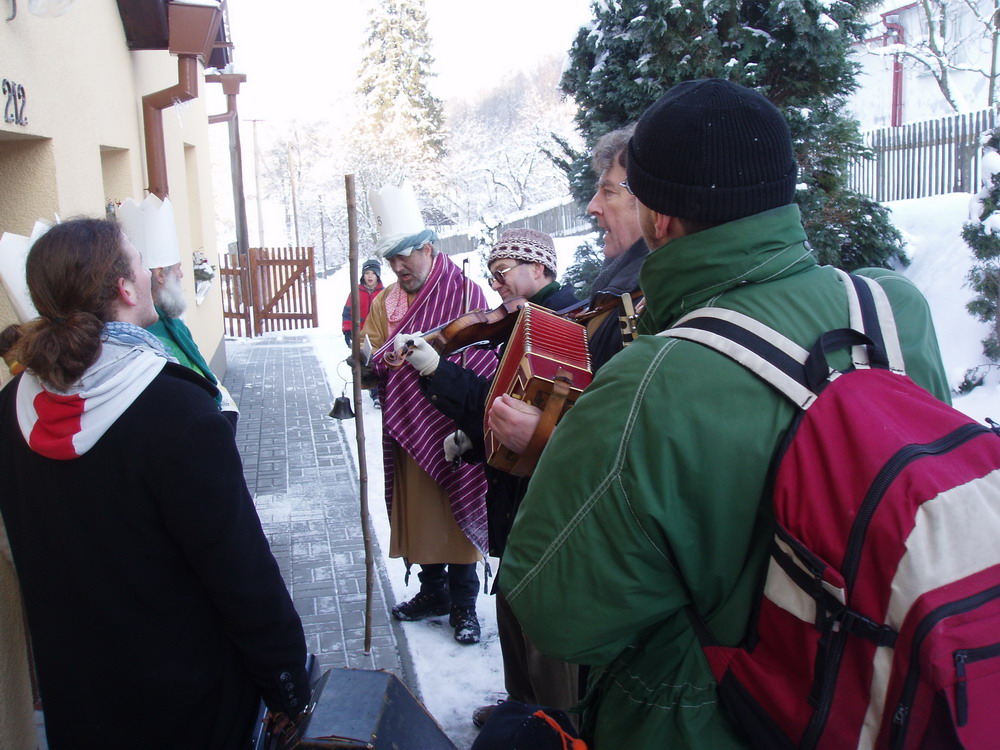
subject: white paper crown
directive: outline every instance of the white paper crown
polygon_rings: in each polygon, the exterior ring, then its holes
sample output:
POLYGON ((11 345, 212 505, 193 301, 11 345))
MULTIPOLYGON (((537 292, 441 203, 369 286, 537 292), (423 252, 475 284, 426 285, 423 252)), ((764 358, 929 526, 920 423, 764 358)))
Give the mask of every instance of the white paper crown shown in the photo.
POLYGON ((377 191, 371 189, 368 196, 379 238, 385 238, 417 234, 426 228, 412 185, 407 179, 400 186, 388 185, 377 191))
POLYGON ((140 205, 130 198, 126 199, 117 209, 117 215, 123 231, 142 256, 144 266, 149 269, 172 266, 180 262, 180 250, 173 208, 168 197, 162 200, 150 193, 140 205))
POLYGON ((30 238, 11 233, 3 233, 0 237, 0 277, 20 322, 26 322, 39 316, 30 296, 26 281, 26 260, 31 247, 37 239, 53 225, 48 222, 40 220, 35 222, 30 238))

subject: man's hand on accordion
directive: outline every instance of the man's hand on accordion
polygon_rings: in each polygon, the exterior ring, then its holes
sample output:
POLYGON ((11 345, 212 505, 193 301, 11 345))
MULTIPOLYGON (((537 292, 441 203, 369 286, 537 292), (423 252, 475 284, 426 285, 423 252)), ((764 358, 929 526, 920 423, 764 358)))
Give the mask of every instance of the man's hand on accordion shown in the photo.
POLYGON ((493 401, 488 413, 488 427, 502 444, 517 454, 523 453, 530 441, 540 420, 541 410, 507 394, 503 394, 493 401))
POLYGON ((421 333, 402 333, 395 336, 393 347, 397 356, 405 359, 423 376, 430 376, 436 371, 440 358, 439 354, 423 337, 421 333))
POLYGON ((460 463, 462 455, 467 451, 473 447, 470 439, 462 430, 457 430, 453 433, 450 433, 445 439, 443 443, 443 448, 446 460, 450 463, 456 464, 460 463))

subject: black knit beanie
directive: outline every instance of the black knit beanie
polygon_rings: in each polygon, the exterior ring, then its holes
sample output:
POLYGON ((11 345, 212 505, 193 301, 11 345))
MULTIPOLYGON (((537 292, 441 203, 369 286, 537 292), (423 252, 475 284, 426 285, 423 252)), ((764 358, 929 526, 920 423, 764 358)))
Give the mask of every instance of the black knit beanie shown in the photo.
POLYGON ((677 84, 645 111, 627 148, 627 178, 630 189, 643 204, 661 214, 699 222, 727 222, 791 203, 794 198, 797 171, 788 124, 777 108, 759 93, 728 81, 717 79, 703 79, 677 84))

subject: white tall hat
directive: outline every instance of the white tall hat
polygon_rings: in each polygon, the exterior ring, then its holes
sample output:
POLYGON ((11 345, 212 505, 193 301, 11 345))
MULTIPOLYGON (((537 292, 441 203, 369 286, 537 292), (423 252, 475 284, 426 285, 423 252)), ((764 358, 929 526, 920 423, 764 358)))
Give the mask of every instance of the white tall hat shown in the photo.
POLYGON ((144 266, 150 269, 172 266, 180 262, 180 250, 173 207, 168 197, 162 200, 150 193, 140 205, 130 198, 126 199, 117 209, 117 216, 123 231, 142 256, 144 266))
POLYGON ((11 233, 3 233, 0 237, 0 277, 20 322, 26 322, 38 317, 38 312, 31 300, 26 281, 26 260, 31 247, 37 239, 53 225, 42 220, 35 222, 30 238, 11 233))
POLYGON ((412 185, 407 179, 400 186, 388 185, 378 190, 370 190, 368 197, 379 239, 375 253, 382 257, 390 257, 397 244, 408 237, 415 236, 426 230, 425 224, 412 185))

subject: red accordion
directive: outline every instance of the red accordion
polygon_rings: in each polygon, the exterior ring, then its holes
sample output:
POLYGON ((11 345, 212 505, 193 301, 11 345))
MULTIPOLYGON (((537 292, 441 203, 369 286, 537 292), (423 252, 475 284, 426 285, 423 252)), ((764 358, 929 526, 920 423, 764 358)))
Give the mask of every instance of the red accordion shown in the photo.
POLYGON ((590 354, 587 346, 586 329, 583 325, 562 317, 541 306, 526 303, 520 313, 513 332, 506 346, 487 399, 487 410, 495 398, 505 393, 542 409, 543 415, 531 441, 523 454, 515 453, 500 443, 489 428, 485 426, 485 446, 488 465, 519 476, 530 476, 553 427, 592 380, 590 354))

